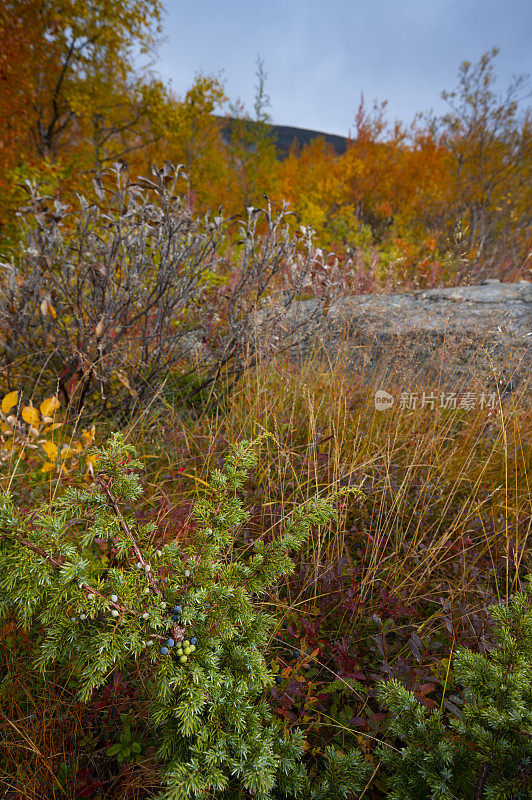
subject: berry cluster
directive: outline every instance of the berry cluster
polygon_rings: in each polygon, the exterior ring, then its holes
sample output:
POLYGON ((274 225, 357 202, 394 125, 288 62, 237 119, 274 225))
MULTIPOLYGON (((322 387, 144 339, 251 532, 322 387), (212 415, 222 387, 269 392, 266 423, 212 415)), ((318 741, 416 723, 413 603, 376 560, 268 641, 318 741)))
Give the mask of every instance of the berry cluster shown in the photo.
MULTIPOLYGON (((170 637, 166 642, 166 644, 160 648, 161 655, 166 656, 175 646, 174 654, 181 664, 187 663, 189 655, 190 655, 196 650, 197 638, 192 636, 189 640, 185 640, 177 643, 177 647, 174 639, 170 637)), ((179 616, 182 612, 182 608, 177 604, 173 609, 173 622, 179 622, 179 616)))
MULTIPOLYGON (((182 640, 177 642, 177 648, 175 639, 170 636, 166 641, 165 645, 160 647, 160 651, 161 655, 166 656, 172 649, 172 654, 178 659, 181 664, 187 663, 189 656, 196 650, 197 638, 192 636, 189 640, 182 640)), ((181 606, 177 605, 173 609, 173 622, 178 624, 182 611, 181 606)), ((110 597, 111 603, 118 603, 118 596, 113 593, 110 597)), ((113 607, 110 614, 115 618, 119 616, 119 611, 113 607)), ((145 612, 140 615, 143 620, 149 619, 149 614, 145 612)), ((87 615, 83 613, 78 616, 82 621, 86 619, 87 615)), ((150 640, 143 643, 147 646, 152 645, 154 641, 150 640)), ((90 592, 88 599, 93 600, 96 596, 90 592)), ((161 604, 162 609, 166 607, 166 603, 161 604)), ((136 567, 144 566, 138 562, 136 567)), ((72 621, 76 621, 77 617, 72 617, 72 621)), ((149 588, 145 591, 149 592, 149 588)))
MULTIPOLYGON (((177 657, 178 657, 181 664, 185 664, 188 660, 188 656, 196 650, 197 637, 193 637, 189 640, 184 640, 183 642, 179 643, 174 652, 177 657)), ((167 655, 170 649, 174 648, 175 644, 174 639, 170 638, 166 641, 166 645, 160 648, 160 653, 163 655, 167 655)))

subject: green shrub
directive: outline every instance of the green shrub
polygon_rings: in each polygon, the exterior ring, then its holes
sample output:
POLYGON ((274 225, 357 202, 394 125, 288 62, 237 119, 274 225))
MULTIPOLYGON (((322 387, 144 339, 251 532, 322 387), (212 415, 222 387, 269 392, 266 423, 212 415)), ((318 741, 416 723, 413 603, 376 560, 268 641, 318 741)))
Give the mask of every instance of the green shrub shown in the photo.
POLYGON ((390 800, 480 800, 525 800, 532 795, 532 581, 525 590, 515 595, 508 606, 500 604, 491 608, 492 616, 498 624, 495 633, 499 643, 485 655, 461 647, 456 653, 453 680, 464 687, 464 705, 446 727, 439 711, 429 711, 397 681, 393 680, 380 685, 379 698, 392 711, 389 732, 399 742, 398 749, 383 746, 380 755, 389 776, 390 800))
MULTIPOLYGON (((63 496, 36 514, 19 514, 8 494, 0 498, 0 621, 14 614, 19 624, 34 638, 36 654, 35 667, 43 671, 68 661, 80 698, 86 702, 114 669, 122 669, 134 660, 144 659, 154 675, 149 683, 159 756, 165 762, 166 798, 189 800, 193 798, 309 798, 333 800, 350 797, 367 780, 368 768, 359 753, 343 755, 328 747, 320 781, 312 787, 302 759, 305 738, 299 730, 287 735, 271 711, 266 695, 274 681, 262 654, 276 620, 257 606, 257 600, 280 578, 295 569, 290 555, 302 546, 311 528, 328 522, 337 514, 331 502, 315 497, 297 509, 280 535, 268 542, 257 541, 252 549, 238 545, 237 532, 249 516, 238 498, 249 470, 256 464, 256 441, 232 446, 222 471, 214 469, 204 498, 195 504, 194 523, 188 542, 173 540, 157 549, 155 523, 137 524, 134 515, 135 503, 142 492, 135 450, 116 433, 105 450, 98 451, 98 468, 93 489, 68 489, 63 496), (96 540, 112 542, 114 553, 109 563, 98 561, 93 550, 96 540)), ((123 759, 137 755, 130 729, 108 754, 123 759)))

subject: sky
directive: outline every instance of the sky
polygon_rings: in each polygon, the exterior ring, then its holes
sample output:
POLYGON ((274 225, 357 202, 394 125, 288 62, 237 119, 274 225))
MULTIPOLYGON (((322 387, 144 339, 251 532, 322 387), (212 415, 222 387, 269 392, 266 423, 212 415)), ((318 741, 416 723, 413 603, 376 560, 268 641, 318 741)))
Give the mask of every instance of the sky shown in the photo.
MULTIPOLYGON (((482 54, 496 46, 501 50, 495 60, 496 90, 502 95, 514 76, 532 72, 532 2, 528 0, 203 0, 199 2, 165 0, 164 37, 154 69, 181 99, 198 73, 220 77, 230 101, 240 99, 253 117, 258 56, 263 60, 266 74, 266 90, 271 102, 267 110, 274 124, 295 126, 346 136, 354 131, 354 120, 362 91, 369 109, 375 100, 387 100, 386 117, 391 124, 398 119, 409 125, 417 111, 445 113, 447 106, 440 97, 441 91, 457 88, 459 66, 463 61, 478 62, 482 54)), ((228 106, 215 113, 229 113, 228 106)), ((522 105, 532 105, 531 96, 522 105)))

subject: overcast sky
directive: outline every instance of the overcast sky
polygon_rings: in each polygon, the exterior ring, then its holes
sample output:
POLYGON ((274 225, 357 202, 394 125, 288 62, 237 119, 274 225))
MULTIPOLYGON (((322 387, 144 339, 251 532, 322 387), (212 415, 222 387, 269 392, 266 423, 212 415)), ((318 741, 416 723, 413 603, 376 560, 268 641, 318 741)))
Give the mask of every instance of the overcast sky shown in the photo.
POLYGON ((496 60, 497 89, 502 93, 515 74, 532 73, 532 0, 202 0, 198 2, 166 0, 165 37, 155 69, 165 81, 171 81, 175 93, 182 98, 198 72, 220 76, 225 82, 225 92, 233 102, 239 97, 253 117, 257 55, 263 59, 267 75, 266 90, 272 102, 268 110, 273 122, 348 136, 363 91, 368 107, 376 100, 388 100, 387 119, 411 122, 416 111, 442 112, 446 109, 439 92, 456 88, 458 67, 464 59, 476 63, 484 52, 495 46, 501 48, 496 60))

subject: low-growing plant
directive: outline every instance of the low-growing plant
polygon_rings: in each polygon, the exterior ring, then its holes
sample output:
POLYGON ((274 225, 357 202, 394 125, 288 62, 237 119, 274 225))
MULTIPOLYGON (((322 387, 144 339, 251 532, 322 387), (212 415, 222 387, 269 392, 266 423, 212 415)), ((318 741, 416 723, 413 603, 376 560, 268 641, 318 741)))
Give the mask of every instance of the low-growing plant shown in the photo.
POLYGON ((379 698, 390 710, 389 734, 398 748, 382 747, 380 753, 382 764, 388 772, 389 800, 484 800, 525 800, 531 796, 532 784, 532 578, 526 589, 516 594, 508 605, 502 603, 489 609, 497 624, 493 634, 498 642, 486 655, 463 648, 458 649, 454 658, 453 681, 463 688, 462 708, 454 705, 455 713, 446 725, 441 709, 430 711, 409 691, 396 680, 385 682, 379 688, 379 698))
MULTIPOLYGON (((37 469, 42 473, 49 473, 54 476, 64 476, 77 468, 81 454, 94 443, 95 436, 95 424, 89 429, 82 429, 78 439, 67 435, 62 431, 63 423, 57 416, 61 403, 56 395, 46 398, 36 407, 31 401, 24 405, 19 391, 15 390, 5 395, 0 404, 0 467, 4 464, 9 464, 12 474, 16 469, 16 463, 31 461, 31 456, 37 455, 37 469)), ((93 457, 87 457, 84 463, 88 477, 93 474, 93 457)))
POLYGON ((142 751, 142 745, 135 737, 131 730, 132 721, 131 714, 121 714, 120 716, 123 726, 122 731, 120 734, 119 741, 109 747, 105 753, 109 756, 115 756, 119 764, 123 764, 124 760, 133 759, 139 759, 142 751))
MULTIPOLYGON (((238 532, 249 516, 238 499, 249 471, 256 465, 258 440, 232 446, 222 470, 213 470, 204 497, 194 504, 194 527, 187 540, 174 539, 161 545, 154 523, 137 524, 133 512, 142 490, 138 472, 142 466, 133 447, 115 433, 106 449, 98 450, 98 467, 92 489, 71 489, 35 514, 17 512, 9 495, 3 495, 0 502, 0 622, 14 617, 35 643, 35 667, 44 674, 56 665, 68 665, 80 699, 87 702, 113 671, 141 661, 153 677, 146 683, 151 696, 159 757, 164 761, 165 797, 173 800, 199 798, 309 798, 333 800, 350 797, 364 786, 370 769, 359 752, 343 753, 327 747, 320 779, 312 785, 302 758, 305 742, 303 731, 295 729, 287 733, 271 711, 267 696, 274 682, 263 653, 276 619, 260 608, 260 597, 281 578, 295 569, 290 553, 300 550, 312 528, 325 524, 337 514, 330 500, 315 497, 297 508, 279 535, 251 546, 239 543, 238 532), (104 539, 113 543, 113 559, 104 563, 95 556, 95 544, 104 539)), ((128 720, 119 742, 109 748, 108 753, 123 760, 139 753, 128 720)), ((343 489, 338 495, 359 494, 357 489, 343 489)))

